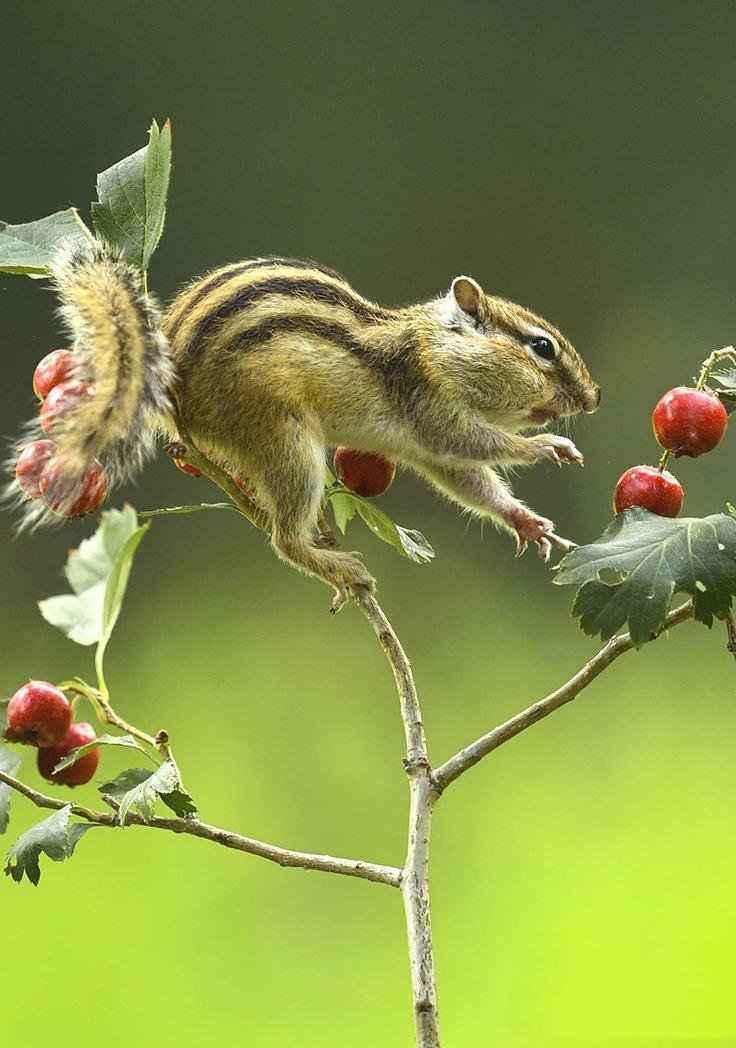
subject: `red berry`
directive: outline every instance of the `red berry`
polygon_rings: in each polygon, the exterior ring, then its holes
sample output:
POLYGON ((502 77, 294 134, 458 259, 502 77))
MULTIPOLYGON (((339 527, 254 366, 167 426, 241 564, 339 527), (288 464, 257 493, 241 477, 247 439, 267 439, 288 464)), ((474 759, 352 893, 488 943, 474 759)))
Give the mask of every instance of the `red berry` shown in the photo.
POLYGON ((713 449, 723 437, 728 421, 728 413, 720 399, 714 393, 687 387, 676 387, 665 394, 655 407, 652 418, 654 434, 659 444, 677 457, 682 456, 696 457, 713 449))
POLYGON ((33 390, 42 402, 47 397, 53 388, 67 381, 72 378, 78 358, 71 350, 59 349, 46 355, 36 367, 33 378, 33 390))
POLYGON ((20 452, 16 466, 15 476, 18 487, 31 499, 37 499, 40 495, 40 486, 41 476, 44 469, 54 452, 55 446, 51 440, 37 440, 23 448, 20 452))
POLYGON ((63 460, 53 458, 43 470, 40 483, 41 495, 48 508, 58 515, 66 517, 82 516, 91 512, 99 506, 108 494, 105 473, 100 463, 96 460, 81 479, 66 472, 63 460))
POLYGON ((177 467, 182 471, 193 476, 198 477, 202 476, 202 472, 195 465, 188 464, 181 460, 176 458, 171 459, 177 467))
POLYGON ((81 380, 70 380, 54 386, 41 406, 40 415, 41 426, 47 434, 51 433, 59 421, 64 419, 71 410, 86 396, 92 395, 92 388, 89 383, 81 380))
POLYGON ((59 742, 69 729, 72 717, 72 708, 64 693, 53 685, 44 681, 31 681, 16 692, 8 704, 6 737, 9 741, 38 746, 49 746, 59 742))
POLYGON ((88 783, 94 776, 100 760, 100 750, 97 748, 84 755, 68 767, 53 775, 53 770, 58 763, 73 750, 95 741, 97 737, 95 730, 90 724, 83 722, 71 724, 63 738, 52 746, 38 749, 38 772, 47 780, 61 785, 76 786, 88 783))
POLYGON ((660 516, 676 517, 682 508, 684 493, 679 481, 667 470, 660 472, 657 468, 646 465, 631 467, 620 478, 615 487, 613 500, 615 513, 618 513, 632 506, 640 506, 660 516))
POLYGON ((390 486, 396 472, 396 462, 378 453, 361 451, 342 446, 335 450, 333 462, 335 470, 345 487, 359 495, 370 497, 381 494, 390 486))

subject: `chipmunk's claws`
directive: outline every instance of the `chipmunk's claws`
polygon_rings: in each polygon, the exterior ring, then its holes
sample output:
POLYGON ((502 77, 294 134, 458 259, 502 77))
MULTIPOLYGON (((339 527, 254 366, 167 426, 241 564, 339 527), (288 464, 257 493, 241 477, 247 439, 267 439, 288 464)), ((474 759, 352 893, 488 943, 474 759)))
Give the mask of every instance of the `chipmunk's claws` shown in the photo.
POLYGON ((538 555, 545 563, 549 562, 553 548, 567 553, 576 544, 556 534, 553 522, 536 514, 525 507, 520 507, 515 512, 510 522, 516 533, 516 557, 521 556, 530 541, 536 543, 538 555))
POLYGON ((336 588, 335 595, 329 610, 332 615, 336 614, 349 601, 349 592, 346 586, 341 586, 336 588))

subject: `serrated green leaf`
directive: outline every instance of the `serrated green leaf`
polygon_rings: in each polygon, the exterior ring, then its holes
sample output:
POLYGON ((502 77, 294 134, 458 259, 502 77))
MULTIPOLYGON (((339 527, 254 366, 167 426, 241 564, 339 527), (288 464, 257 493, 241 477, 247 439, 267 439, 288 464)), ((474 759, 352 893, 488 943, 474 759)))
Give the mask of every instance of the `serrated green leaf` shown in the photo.
POLYGON ((394 523, 386 513, 379 509, 368 499, 349 491, 338 483, 333 483, 326 489, 325 496, 332 506, 337 502, 339 507, 335 515, 336 524, 344 532, 348 522, 357 513, 375 535, 383 541, 391 545, 401 554, 418 563, 428 563, 434 556, 434 550, 426 539, 420 532, 402 527, 394 523), (344 514, 349 503, 352 508, 348 510, 349 516, 342 527, 340 514, 344 514))
POLYGON ((720 399, 729 415, 733 414, 736 409, 736 390, 715 390, 716 394, 720 399))
MULTIPOLYGON (((0 744, 0 770, 15 778, 22 762, 22 757, 9 748, 0 744)), ((12 788, 0 782, 0 834, 4 834, 7 830, 12 792, 12 788)), ((0 734, 4 732, 4 728, 0 734)))
POLYGON ((42 853, 47 855, 52 861, 59 862, 69 858, 73 853, 77 843, 87 830, 94 828, 93 824, 77 823, 70 824, 71 805, 67 805, 25 832, 10 848, 5 871, 15 882, 20 883, 24 875, 36 886, 40 879, 39 859, 42 853))
POLYGON ((98 201, 92 204, 92 216, 95 229, 100 236, 120 249, 128 260, 142 272, 146 270, 163 232, 171 167, 171 128, 168 120, 161 129, 154 120, 149 131, 149 144, 98 175, 97 184, 98 201))
POLYGON ((196 813, 196 807, 191 797, 182 788, 175 765, 171 761, 167 761, 153 772, 147 769, 133 768, 125 771, 115 779, 105 783, 99 787, 100 793, 114 798, 119 804, 117 819, 120 825, 124 825, 126 816, 133 806, 137 809, 144 821, 149 822, 155 815, 156 801, 160 798, 178 814, 196 813))
POLYGON ((359 515, 375 535, 394 547, 403 555, 418 563, 428 563, 434 556, 434 551, 431 546, 420 532, 403 528, 395 523, 384 513, 367 500, 361 498, 357 506, 359 515))
POLYGON ((712 390, 721 400, 730 416, 736 409, 736 364, 734 360, 736 353, 729 356, 725 356, 723 360, 710 370, 708 377, 708 384, 712 390), (712 387, 715 382, 715 388, 712 387))
POLYGON ((178 788, 166 793, 161 794, 161 799, 165 805, 171 809, 178 817, 183 818, 188 815, 197 815, 197 808, 190 794, 182 788, 178 788))
POLYGON ((33 222, 13 225, 0 221, 0 271, 34 277, 48 276, 54 256, 62 247, 81 242, 90 236, 76 209, 71 208, 33 222))
POLYGON ((105 512, 95 533, 69 554, 64 573, 74 593, 51 597, 39 603, 40 611, 46 621, 60 629, 72 640, 82 645, 98 644, 108 637, 117 616, 130 569, 130 561, 139 541, 150 525, 138 526, 137 516, 133 507, 127 506, 122 510, 110 510, 105 512))
POLYGON ((355 496, 351 493, 347 491, 339 491, 330 496, 330 503, 333 513, 336 526, 338 527, 342 534, 345 534, 348 523, 355 517, 358 511, 358 506, 355 496))
POLYGON ((108 795, 119 802, 134 788, 145 782, 153 773, 151 769, 131 768, 120 773, 115 779, 104 782, 98 788, 101 794, 108 795))
POLYGON ((103 734, 94 741, 77 748, 65 756, 53 769, 54 774, 68 767, 88 753, 101 746, 116 746, 133 748, 148 756, 147 752, 131 735, 115 736, 103 734))
POLYGON ((194 504, 163 508, 145 511, 140 511, 139 516, 143 518, 168 515, 174 515, 187 514, 205 510, 227 510, 240 512, 236 506, 230 502, 223 502, 219 503, 206 503, 194 504))
POLYGON ((733 596, 736 592, 736 522, 723 513, 703 518, 664 518, 636 506, 618 515, 597 542, 574 549, 561 560, 556 570, 555 584, 579 586, 572 613, 579 617, 583 632, 608 640, 626 624, 637 648, 647 642, 662 625, 677 593, 687 593, 693 598, 695 618, 711 627, 714 616, 721 616, 730 609, 733 596))

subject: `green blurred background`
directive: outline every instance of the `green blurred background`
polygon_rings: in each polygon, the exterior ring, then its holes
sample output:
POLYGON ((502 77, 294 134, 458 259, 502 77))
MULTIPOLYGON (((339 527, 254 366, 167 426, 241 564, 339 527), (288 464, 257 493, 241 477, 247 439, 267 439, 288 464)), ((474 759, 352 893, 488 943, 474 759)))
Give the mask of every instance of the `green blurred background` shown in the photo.
MULTIPOLYGON (((579 542, 594 538, 610 518, 610 489, 624 467, 656 460, 648 413, 663 390, 689 379, 705 352, 733 339, 734 30, 734 3, 210 3, 6 3, 0 80, 3 122, 0 215, 22 222, 92 198, 95 173, 143 144, 151 115, 174 120, 175 164, 167 230, 150 277, 166 298, 199 269, 264 252, 314 257, 343 271, 367 296, 395 305, 435 294, 460 272, 551 317, 571 336, 603 386, 603 410, 572 426, 588 462, 584 471, 540 467, 518 478, 517 490, 579 542)), ((735 668, 720 632, 689 624, 613 668, 573 705, 510 744, 452 788, 436 813, 432 892, 441 1016, 447 1046, 706 1042, 736 1034, 736 733, 735 668)), ((200 842, 137 829, 88 835, 71 863, 45 866, 41 887, 0 883, 2 1041, 26 1046, 86 1044, 400 1046, 412 1041, 401 899, 384 887, 277 867, 200 842)), ((291 847, 401 862, 406 829, 401 730, 391 680, 373 636, 354 609, 330 618, 327 589, 280 566, 260 537, 226 513, 157 521, 142 548, 108 664, 116 703, 135 723, 169 730, 205 819, 291 847)), ((381 580, 381 596, 413 660, 435 762, 557 685, 597 648, 569 617, 570 599, 532 555, 515 562, 509 539, 465 519, 406 474, 381 501, 401 522, 425 531, 439 554, 430 568, 405 563, 356 525, 352 536, 381 580)), ((62 559, 93 524, 14 541, 8 515, 0 521, 0 693, 11 694, 28 676, 55 679, 90 671, 91 656, 41 622, 34 601, 59 590, 62 559)), ((35 361, 60 342, 49 295, 37 282, 2 276, 0 430, 9 437, 33 409, 30 379, 35 361)), ((693 515, 716 511, 733 496, 734 434, 712 456, 676 465, 693 515)), ((118 493, 140 508, 212 498, 206 482, 184 477, 161 456, 135 488, 118 493)), ((39 817, 25 801, 15 802, 11 837, 39 817)), ((125 766, 106 753, 104 772, 125 766)), ((94 802, 92 786, 74 796, 94 802)))

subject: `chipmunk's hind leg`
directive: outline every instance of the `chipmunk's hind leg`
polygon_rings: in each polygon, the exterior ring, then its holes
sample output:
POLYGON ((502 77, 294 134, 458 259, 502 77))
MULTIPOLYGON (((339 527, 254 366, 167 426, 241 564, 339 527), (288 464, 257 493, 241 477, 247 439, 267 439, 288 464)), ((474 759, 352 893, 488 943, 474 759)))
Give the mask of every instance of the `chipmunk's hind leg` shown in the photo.
POLYGON ((374 587, 374 580, 363 564, 359 554, 316 547, 325 476, 325 446, 318 433, 318 427, 289 413, 280 423, 280 432, 271 431, 267 442, 268 458, 258 460, 254 480, 258 494, 270 517, 272 545, 277 553, 296 567, 323 580, 335 588, 336 594, 332 610, 337 610, 347 600, 349 587, 360 585, 374 587))

